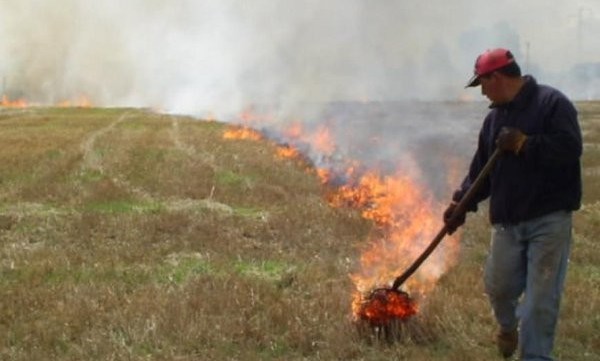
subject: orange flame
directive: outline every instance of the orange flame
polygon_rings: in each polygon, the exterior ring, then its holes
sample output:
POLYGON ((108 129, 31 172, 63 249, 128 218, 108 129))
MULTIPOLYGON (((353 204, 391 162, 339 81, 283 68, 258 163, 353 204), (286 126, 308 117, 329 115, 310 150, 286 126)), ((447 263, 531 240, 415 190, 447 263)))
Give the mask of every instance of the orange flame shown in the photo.
MULTIPOLYGON (((431 290, 439 278, 455 260, 458 248, 457 239, 451 238, 444 242, 403 286, 418 296, 412 299, 405 292, 388 289, 391 284, 421 253, 442 227, 440 205, 435 203, 427 189, 402 168, 394 174, 384 176, 375 170, 365 171, 365 167, 358 161, 345 161, 342 169, 317 166, 316 173, 323 184, 331 186, 327 199, 333 207, 349 207, 359 210, 364 218, 372 221, 375 227, 360 257, 358 269, 350 277, 356 288, 352 303, 352 311, 355 319, 367 320, 374 325, 380 325, 395 318, 404 319, 412 316, 418 312, 417 299, 431 290), (345 182, 340 186, 336 186, 338 178, 345 182)), ((292 145, 278 146, 277 151, 278 157, 297 158, 301 153, 292 144, 309 144, 311 149, 326 157, 336 153, 336 146, 330 131, 326 126, 320 126, 312 133, 306 131, 301 122, 294 122, 281 132, 292 145)), ((253 122, 260 118, 246 114, 242 118, 253 122)))
POLYGON ((292 147, 288 146, 279 146, 277 149, 277 155, 281 158, 299 158, 300 154, 298 150, 292 147))
MULTIPOLYGON (((432 200, 426 197, 427 192, 410 177, 399 174, 383 177, 374 172, 369 172, 362 176, 356 185, 344 185, 329 197, 330 203, 335 206, 348 206, 359 209, 364 218, 372 220, 378 228, 375 237, 363 252, 360 259, 360 270, 351 276, 359 292, 367 292, 374 288, 386 286, 398 276, 420 253, 441 227, 440 217, 433 210, 432 200)), ((424 293, 431 288, 435 279, 424 280, 422 276, 418 283, 413 282, 412 287, 424 293)))
POLYGON ((85 96, 81 96, 77 99, 73 100, 64 100, 57 103, 58 108, 59 107, 75 107, 88 108, 92 106, 92 102, 86 97, 85 96))
POLYGON ((0 106, 4 107, 17 108, 26 108, 28 105, 27 101, 23 99, 11 100, 9 99, 7 95, 3 95, 1 100, 0 102, 0 106))
MULTIPOLYGON (((440 216, 433 211, 440 207, 434 207, 432 199, 428 199, 426 190, 411 178, 400 174, 382 177, 371 171, 361 177, 355 186, 345 185, 330 197, 331 205, 338 206, 344 203, 360 210, 363 217, 372 220, 377 227, 372 234, 370 242, 361 254, 358 270, 350 276, 356 288, 352 304, 352 309, 355 319, 367 320, 373 325, 381 325, 394 319, 405 319, 417 313, 416 299, 397 295, 389 286, 420 255, 442 226, 440 216), (375 295, 377 288, 389 291, 375 295)), ((436 282, 449 265, 458 245, 451 239, 445 244, 451 250, 432 255, 430 260, 423 265, 403 286, 419 297, 432 290, 436 282)))
MULTIPOLYGON (((0 106, 4 107, 15 108, 26 108, 32 106, 36 106, 41 105, 36 103, 34 104, 29 103, 27 100, 20 98, 22 99, 11 100, 7 95, 3 95, 0 102, 0 106)), ((72 100, 65 100, 57 102, 54 106, 61 107, 79 107, 88 108, 92 106, 92 102, 85 96, 80 96, 79 98, 72 100)))
POLYGON ((389 323, 393 319, 397 319, 404 320, 410 318, 418 312, 418 305, 404 292, 387 289, 379 289, 372 292, 366 300, 362 298, 359 293, 356 293, 352 304, 353 313, 356 317, 368 322, 371 326, 383 326, 389 323))
POLYGON ((283 134, 284 138, 310 144, 314 150, 318 152, 322 155, 332 155, 336 149, 330 129, 323 125, 318 127, 314 132, 309 132, 304 129, 303 125, 299 121, 295 121, 289 126, 283 130, 283 134))
POLYGON ((262 134, 250 128, 246 127, 236 127, 225 130, 223 134, 223 138, 232 140, 236 139, 243 140, 259 140, 263 138, 262 134))
POLYGON ((296 121, 291 123, 285 130, 284 128, 283 135, 284 137, 290 139, 295 139, 297 140, 303 138, 305 131, 304 133, 303 125, 298 121, 296 121))
POLYGON ((320 126, 312 138, 312 143, 314 146, 315 150, 325 155, 331 155, 335 152, 336 148, 330 130, 324 126, 320 126))

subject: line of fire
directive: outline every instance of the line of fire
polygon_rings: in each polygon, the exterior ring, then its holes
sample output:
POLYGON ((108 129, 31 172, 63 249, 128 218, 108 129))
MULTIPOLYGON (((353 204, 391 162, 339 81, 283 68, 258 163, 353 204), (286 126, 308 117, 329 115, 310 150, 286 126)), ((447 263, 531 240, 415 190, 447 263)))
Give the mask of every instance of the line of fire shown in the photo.
MULTIPOLYGON (((374 227, 361 252, 357 268, 350 276, 355 288, 350 305, 352 319, 360 333, 368 337, 393 341, 402 336, 402 327, 419 315, 420 307, 439 279, 455 262, 459 248, 457 234, 445 240, 441 249, 436 252, 403 285, 401 290, 391 290, 391 284, 421 253, 443 225, 438 211, 442 206, 436 203, 428 190, 409 175, 401 170, 388 174, 367 167, 356 160, 336 157, 336 146, 329 128, 320 124, 310 131, 300 122, 293 122, 278 130, 272 130, 276 125, 272 118, 244 112, 240 117, 241 125, 232 127, 222 135, 227 139, 246 139, 251 140, 270 139, 276 141, 278 156, 288 158, 308 158, 311 171, 315 172, 324 186, 328 203, 334 207, 350 207, 359 211, 362 217, 371 221, 374 227), (267 134, 254 129, 269 129, 267 134), (319 162, 310 162, 318 157, 319 162)), ((447 180, 448 184, 456 183, 456 175, 450 174, 447 180)))
MULTIPOLYGON (((362 217, 371 221, 374 227, 361 252, 356 270, 349 275, 354 285, 353 295, 349 303, 352 320, 363 335, 366 329, 369 337, 384 338, 389 341, 398 337, 404 324, 419 315, 420 307, 439 279, 456 260, 458 251, 458 239, 456 235, 447 239, 440 251, 436 252, 418 271, 403 284, 403 289, 390 292, 391 283, 418 257, 442 225, 441 216, 435 211, 440 209, 427 189, 401 170, 389 174, 367 167, 358 160, 336 157, 337 147, 329 128, 323 124, 309 130, 299 121, 290 123, 281 128, 273 117, 245 112, 239 115, 238 125, 232 125, 223 134, 223 139, 276 142, 277 157, 300 160, 306 165, 306 169, 316 174, 326 190, 326 200, 333 207, 348 207, 358 210, 362 217), (269 129, 266 131, 259 131, 255 129, 269 129)), ((22 99, 9 99, 5 94, 0 100, 0 107, 11 108, 25 108, 38 105, 22 99)), ((83 96, 76 100, 62 101, 54 105, 58 107, 92 107, 92 101, 83 96)), ((450 174, 447 183, 457 183, 450 174)))

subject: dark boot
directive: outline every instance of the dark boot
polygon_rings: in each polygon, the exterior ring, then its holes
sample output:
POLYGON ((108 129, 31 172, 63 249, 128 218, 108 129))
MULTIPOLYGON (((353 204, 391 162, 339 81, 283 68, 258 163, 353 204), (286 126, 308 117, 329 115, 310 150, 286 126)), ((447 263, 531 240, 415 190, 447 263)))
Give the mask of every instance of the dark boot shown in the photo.
POLYGON ((518 331, 516 328, 515 330, 506 332, 501 331, 497 334, 496 339, 497 346, 500 353, 504 358, 510 358, 515 352, 517 348, 518 344, 518 331))

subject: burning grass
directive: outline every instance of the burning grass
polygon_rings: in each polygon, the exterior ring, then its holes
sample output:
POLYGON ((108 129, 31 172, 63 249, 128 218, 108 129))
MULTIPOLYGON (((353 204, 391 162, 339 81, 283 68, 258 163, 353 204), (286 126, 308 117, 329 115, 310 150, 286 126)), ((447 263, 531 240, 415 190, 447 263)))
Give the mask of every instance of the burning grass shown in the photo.
POLYGON ((408 319, 417 314, 419 308, 408 293, 394 289, 388 288, 373 289, 367 296, 361 297, 356 300, 354 313, 359 317, 360 321, 364 321, 373 327, 385 327, 395 320, 403 321, 408 319))
MULTIPOLYGON (((372 347, 381 339, 364 337, 357 331, 350 307, 356 284, 347 275, 356 273, 366 241, 397 227, 377 227, 378 222, 395 218, 382 215, 364 218, 373 208, 332 207, 322 196, 323 185, 316 172, 306 172, 307 163, 277 155, 279 145, 263 140, 222 139, 229 127, 217 122, 204 122, 128 109, 19 108, 0 112, 0 163, 0 325, 0 358, 14 360, 50 359, 63 360, 79 359, 182 360, 212 359, 277 360, 335 359, 356 360, 399 359, 424 360, 479 360, 496 358, 492 337, 495 330, 481 282, 481 268, 489 236, 484 211, 470 217, 462 236, 460 262, 437 281, 437 286, 418 302, 418 313, 399 323, 393 321, 385 332, 401 342, 388 347, 372 347)), ((592 151, 584 155, 585 208, 576 214, 576 237, 557 343, 557 355, 560 359, 587 360, 600 356, 599 321, 600 251, 594 237, 600 230, 596 174, 588 169, 600 163, 592 151)), ((580 104, 587 144, 600 144, 599 108, 596 103, 580 104)))

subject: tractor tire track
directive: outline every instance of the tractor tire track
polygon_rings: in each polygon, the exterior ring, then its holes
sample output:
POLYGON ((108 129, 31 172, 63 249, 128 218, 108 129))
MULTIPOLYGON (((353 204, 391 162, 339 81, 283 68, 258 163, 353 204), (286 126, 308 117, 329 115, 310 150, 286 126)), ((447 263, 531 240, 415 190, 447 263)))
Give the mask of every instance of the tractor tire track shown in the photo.
MULTIPOLYGON (((80 170, 81 174, 91 171, 95 171, 102 175, 109 175, 110 172, 106 170, 102 163, 102 156, 96 153, 94 149, 96 142, 100 137, 104 136, 114 129, 118 125, 132 116, 132 111, 124 113, 114 121, 105 127, 94 132, 80 145, 83 153, 83 162, 80 170)), ((154 197, 144 189, 134 186, 122 176, 116 175, 112 175, 110 178, 117 186, 133 194, 138 198, 144 201, 153 201, 154 197)))
POLYGON ((191 158, 197 159, 213 168, 215 168, 214 164, 215 158, 213 154, 203 151, 199 151, 193 146, 189 144, 185 144, 181 139, 181 133, 179 125, 181 119, 179 119, 175 116, 170 116, 171 122, 170 136, 176 149, 182 152, 191 158))
MULTIPOLYGON (((223 214, 229 215, 233 214, 233 208, 226 204, 215 201, 213 197, 215 190, 215 185, 213 185, 209 194, 203 199, 193 199, 189 198, 181 199, 170 199, 167 203, 167 209, 175 211, 201 209, 208 210, 223 214)), ((176 150, 180 151, 185 154, 193 160, 198 161, 208 166, 214 170, 218 167, 215 166, 215 156, 207 152, 198 150, 193 146, 182 141, 180 136, 181 132, 179 125, 181 119, 174 116, 170 116, 171 123, 170 136, 176 150)))
POLYGON ((81 148, 83 155, 83 163, 81 167, 81 171, 91 170, 99 172, 100 174, 104 174, 104 170, 101 159, 101 156, 94 152, 94 147, 98 138, 104 135, 113 129, 119 124, 125 121, 130 114, 129 112, 123 114, 110 124, 91 133, 89 137, 81 144, 81 148))

